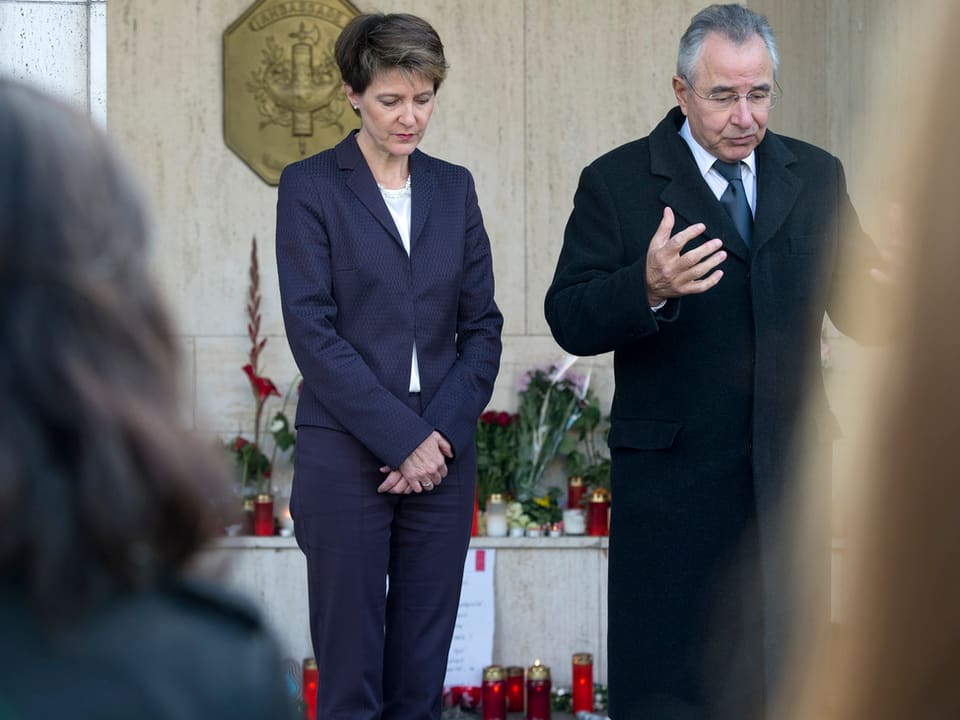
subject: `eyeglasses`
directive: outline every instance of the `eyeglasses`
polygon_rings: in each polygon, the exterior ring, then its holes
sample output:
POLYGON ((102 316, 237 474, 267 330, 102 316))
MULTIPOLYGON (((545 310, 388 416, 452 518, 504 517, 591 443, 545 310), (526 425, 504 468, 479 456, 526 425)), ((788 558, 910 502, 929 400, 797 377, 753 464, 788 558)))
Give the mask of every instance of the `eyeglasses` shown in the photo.
POLYGON ((744 95, 726 91, 703 95, 697 91, 689 80, 683 75, 683 80, 694 94, 706 102, 709 109, 716 111, 726 111, 736 107, 742 98, 746 100, 751 109, 758 110, 770 110, 775 106, 783 91, 777 82, 777 90, 770 90, 754 89, 744 95))

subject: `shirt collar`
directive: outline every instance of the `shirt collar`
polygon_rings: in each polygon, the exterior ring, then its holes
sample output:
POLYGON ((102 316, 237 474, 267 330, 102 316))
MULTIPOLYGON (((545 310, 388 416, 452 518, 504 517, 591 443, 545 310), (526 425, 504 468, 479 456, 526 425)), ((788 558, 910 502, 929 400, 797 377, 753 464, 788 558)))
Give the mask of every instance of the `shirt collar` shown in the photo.
MULTIPOLYGON (((700 172, 704 177, 712 169, 713 165, 717 158, 712 155, 699 144, 693 136, 689 126, 689 121, 685 118, 683 124, 678 132, 690 148, 700 172)), ((756 162, 755 151, 752 151, 742 162, 746 164, 752 174, 756 176, 756 162)))

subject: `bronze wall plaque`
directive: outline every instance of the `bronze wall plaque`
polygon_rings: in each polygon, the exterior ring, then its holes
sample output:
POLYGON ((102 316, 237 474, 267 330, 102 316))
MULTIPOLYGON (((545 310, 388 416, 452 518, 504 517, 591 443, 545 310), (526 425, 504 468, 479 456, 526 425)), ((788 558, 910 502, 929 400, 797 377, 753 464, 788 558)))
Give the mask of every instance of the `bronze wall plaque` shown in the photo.
POLYGON ((347 0, 259 0, 224 32, 224 134, 226 144, 267 183, 277 185, 282 169, 289 163, 333 146, 351 129, 360 125, 342 90, 342 82, 333 55, 334 43, 341 30, 359 11, 347 0))

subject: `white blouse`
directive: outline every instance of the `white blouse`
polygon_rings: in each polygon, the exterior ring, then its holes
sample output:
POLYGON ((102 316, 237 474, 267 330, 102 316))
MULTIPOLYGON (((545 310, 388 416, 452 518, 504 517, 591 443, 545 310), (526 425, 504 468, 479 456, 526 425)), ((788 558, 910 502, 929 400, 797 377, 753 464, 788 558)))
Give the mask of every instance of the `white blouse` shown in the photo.
MULTIPOLYGON (((394 221, 402 241, 405 250, 410 256, 410 237, 412 196, 410 176, 408 176, 405 186, 399 189, 391 189, 378 185, 386 205, 394 221)), ((411 393, 420 392, 420 380, 416 347, 415 342, 412 349, 412 359, 409 389, 411 393)))

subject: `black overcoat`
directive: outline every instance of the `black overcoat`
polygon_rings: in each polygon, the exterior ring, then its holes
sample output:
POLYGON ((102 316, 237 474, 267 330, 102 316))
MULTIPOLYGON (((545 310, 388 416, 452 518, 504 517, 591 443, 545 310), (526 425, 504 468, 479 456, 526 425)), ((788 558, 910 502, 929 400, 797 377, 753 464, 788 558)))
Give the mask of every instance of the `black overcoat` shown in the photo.
POLYGON ((825 311, 844 332, 852 325, 838 302, 843 288, 877 264, 875 248, 860 229, 838 159, 812 145, 767 131, 757 150, 757 201, 752 249, 748 249, 703 178, 679 130, 684 115, 675 107, 650 135, 606 153, 583 170, 544 312, 555 338, 564 349, 580 356, 614 351, 615 385, 609 440, 613 461, 609 588, 609 671, 612 717, 717 717, 738 714, 762 701, 763 675, 781 647, 786 604, 779 531, 774 512, 783 493, 793 428, 809 391, 821 431, 823 454, 830 451, 836 424, 828 410, 820 371, 820 327, 825 311), (644 258, 667 205, 676 216, 675 233, 692 224, 704 222, 707 231, 687 248, 719 236, 728 254, 720 283, 705 293, 672 300, 658 313, 648 308, 644 258))

